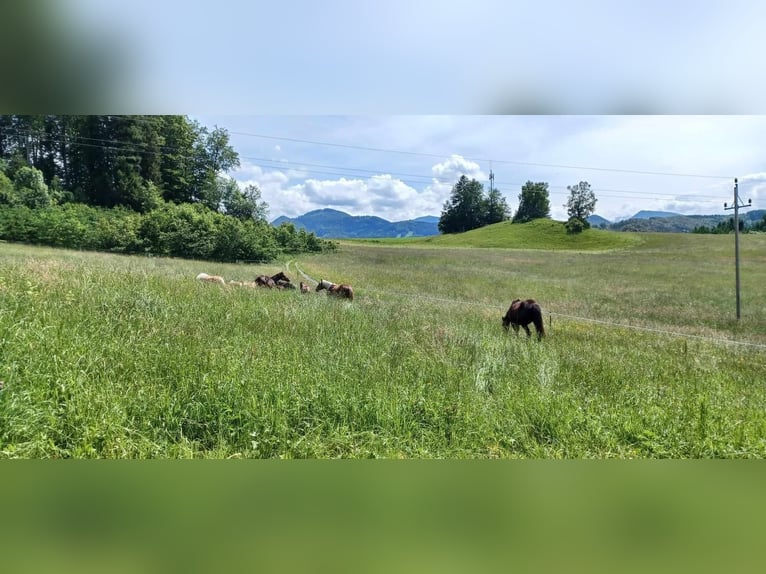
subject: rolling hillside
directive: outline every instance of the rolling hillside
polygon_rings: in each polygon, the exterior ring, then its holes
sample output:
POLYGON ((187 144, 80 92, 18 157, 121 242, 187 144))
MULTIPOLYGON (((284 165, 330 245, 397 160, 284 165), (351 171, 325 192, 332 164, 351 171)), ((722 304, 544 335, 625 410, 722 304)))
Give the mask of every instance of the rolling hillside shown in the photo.
POLYGON ((619 249, 639 244, 642 240, 641 236, 591 228, 575 236, 567 233, 563 222, 546 219, 539 219, 523 224, 513 224, 508 221, 458 234, 450 234, 424 238, 413 238, 389 240, 384 239, 370 240, 376 243, 384 243, 444 247, 467 247, 500 248, 565 250, 606 250, 619 249))

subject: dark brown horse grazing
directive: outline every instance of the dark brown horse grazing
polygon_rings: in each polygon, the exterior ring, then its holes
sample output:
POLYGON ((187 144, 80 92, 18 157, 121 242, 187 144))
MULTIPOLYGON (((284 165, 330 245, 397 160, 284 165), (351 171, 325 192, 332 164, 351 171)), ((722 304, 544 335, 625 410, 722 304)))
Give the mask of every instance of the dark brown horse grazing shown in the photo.
POLYGON ((266 275, 260 275, 255 278, 254 283, 258 286, 273 288, 276 286, 276 282, 270 277, 266 275))
POLYGON ((292 283, 291 282, 289 278, 285 273, 280 271, 276 274, 271 276, 271 279, 276 283, 277 283, 281 281, 288 283, 292 283))
POLYGON ((516 333, 520 326, 524 329, 530 338, 531 334, 528 324, 533 323, 536 329, 538 341, 540 341, 545 334, 541 307, 534 299, 528 299, 523 301, 515 298, 512 302, 507 312, 502 318, 502 324, 506 332, 510 325, 516 333))
POLYGON ((328 295, 334 296, 342 298, 348 298, 349 300, 353 300, 353 290, 351 286, 347 284, 335 284, 326 280, 321 280, 318 284, 315 290, 317 292, 326 288, 328 295))
POLYGON ((274 286, 280 289, 296 289, 295 285, 291 283, 290 279, 285 273, 280 271, 280 272, 276 274, 271 276, 270 279, 274 282, 274 286))

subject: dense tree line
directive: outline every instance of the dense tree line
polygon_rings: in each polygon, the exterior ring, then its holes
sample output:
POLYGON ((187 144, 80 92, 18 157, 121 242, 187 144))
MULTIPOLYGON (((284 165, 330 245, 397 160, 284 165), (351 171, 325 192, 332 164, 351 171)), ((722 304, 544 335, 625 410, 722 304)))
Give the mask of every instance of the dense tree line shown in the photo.
MULTIPOLYGON (((708 226, 704 225, 696 226, 692 231, 692 233, 703 234, 726 234, 734 232, 734 218, 732 217, 726 220, 721 221, 715 225, 708 226)), ((745 221, 740 218, 738 222, 739 232, 747 232, 748 228, 746 228, 745 221)), ((753 230, 762 230, 761 228, 766 222, 766 216, 763 221, 755 224, 748 229, 753 230)))
MULTIPOLYGON (((239 165, 239 155, 229 144, 228 132, 220 127, 210 130, 184 116, 0 115, 0 209, 4 210, 2 238, 37 243, 58 244, 52 231, 42 229, 46 222, 97 221, 110 228, 123 226, 127 234, 118 250, 125 252, 145 252, 212 259, 262 259, 270 253, 274 256, 281 250, 318 251, 335 245, 294 229, 275 230, 266 222, 267 206, 256 186, 241 188, 234 179, 220 175, 239 165), (25 222, 32 235, 12 229, 11 221, 25 222), (211 243, 224 241, 225 236, 234 242, 235 246, 211 248, 211 243), (198 226, 199 238, 193 237, 191 220, 206 222, 198 226), (184 238, 175 245, 174 240, 162 242, 175 233, 184 238), (93 209, 62 209, 70 204, 86 206, 93 209), (23 209, 46 210, 38 214, 30 214, 23 209), (126 231, 134 228, 143 230, 134 236, 126 231), (98 210, 120 208, 112 214, 98 210), (197 248, 188 246, 203 243, 207 246, 197 248)), ((67 247, 100 248, 95 231, 74 236, 83 238, 83 242, 68 241, 67 247)))
POLYGON ((267 262, 285 253, 317 252, 335 248, 335 244, 288 223, 276 228, 265 222, 239 219, 215 212, 199 204, 180 204, 166 203, 154 210, 143 214, 123 207, 109 208, 89 206, 78 202, 38 208, 32 208, 22 205, 0 208, 0 239, 9 241, 76 249, 104 251, 127 254, 145 254, 230 262, 242 261, 267 262))
POLYGON ((201 203, 214 210, 219 210, 222 197, 217 175, 239 165, 238 153, 228 144, 228 133, 222 127, 210 130, 183 116, 68 116, 54 115, 40 116, 0 115, 0 157, 9 162, 5 174, 12 180, 17 170, 29 165, 41 171, 46 184, 67 194, 66 199, 101 207, 125 206, 140 212, 150 211, 162 200, 175 203, 201 203))

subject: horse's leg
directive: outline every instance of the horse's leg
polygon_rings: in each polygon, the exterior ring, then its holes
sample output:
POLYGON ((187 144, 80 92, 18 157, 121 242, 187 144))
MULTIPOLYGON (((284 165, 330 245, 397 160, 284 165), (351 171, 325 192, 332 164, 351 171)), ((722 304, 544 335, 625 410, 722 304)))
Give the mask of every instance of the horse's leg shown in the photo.
POLYGON ((531 337, 531 333, 529 328, 527 324, 523 324, 522 326, 526 333, 528 337, 531 337))
POLYGON ((517 333, 519 332, 519 325, 515 323, 512 323, 511 325, 513 329, 514 332, 517 333))

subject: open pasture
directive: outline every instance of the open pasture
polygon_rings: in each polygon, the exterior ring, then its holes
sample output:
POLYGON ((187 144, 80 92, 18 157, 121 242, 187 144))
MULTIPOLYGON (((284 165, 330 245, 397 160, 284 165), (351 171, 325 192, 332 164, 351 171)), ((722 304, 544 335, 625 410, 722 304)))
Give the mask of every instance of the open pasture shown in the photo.
POLYGON ((338 252, 259 266, 122 256, 0 244, 0 457, 205 458, 251 457, 314 458, 638 458, 763 457, 766 453, 766 289, 766 235, 742 236, 742 320, 735 322, 733 244, 732 237, 646 234, 631 247, 603 252, 420 246, 416 243, 344 244, 338 252), (295 284, 302 279, 299 268, 312 278, 352 284, 354 301, 327 298, 324 293, 242 288, 195 281, 200 271, 237 281, 285 270, 295 284), (536 298, 543 307, 547 337, 540 343, 502 330, 501 317, 513 298, 536 298))

